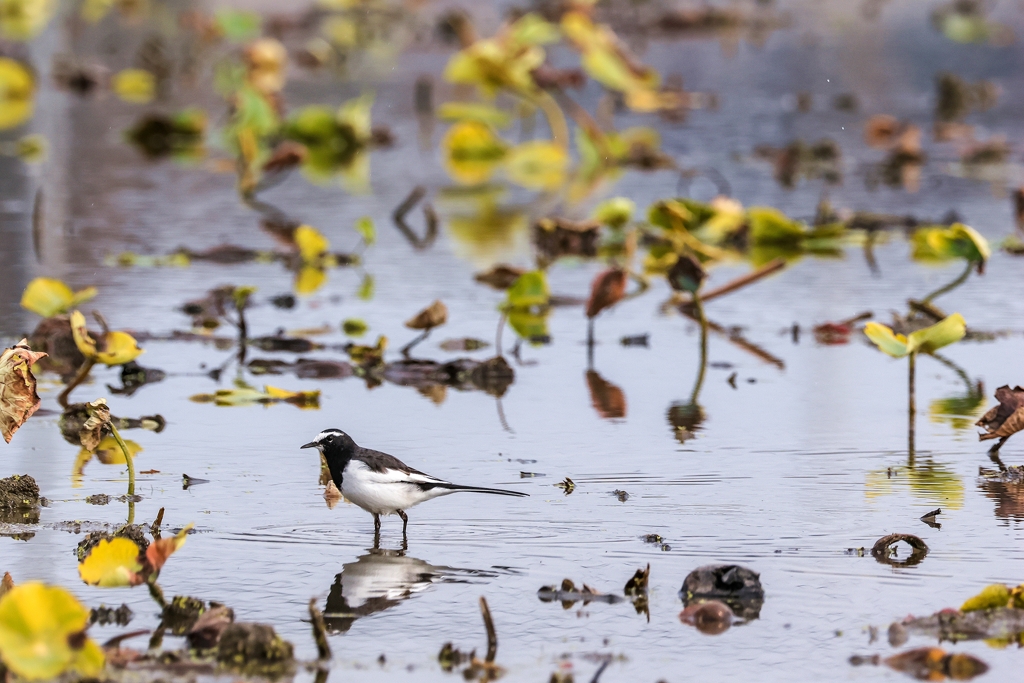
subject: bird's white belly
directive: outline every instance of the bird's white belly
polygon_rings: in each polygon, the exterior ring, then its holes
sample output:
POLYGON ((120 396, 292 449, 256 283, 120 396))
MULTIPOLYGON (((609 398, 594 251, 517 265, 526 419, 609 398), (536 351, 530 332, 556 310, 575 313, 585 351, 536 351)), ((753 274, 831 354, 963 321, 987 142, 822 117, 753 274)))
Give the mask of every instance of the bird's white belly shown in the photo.
POLYGON ((346 499, 363 509, 375 514, 393 514, 398 510, 410 507, 421 501, 413 495, 413 486, 400 483, 367 483, 351 477, 344 477, 341 492, 346 499))

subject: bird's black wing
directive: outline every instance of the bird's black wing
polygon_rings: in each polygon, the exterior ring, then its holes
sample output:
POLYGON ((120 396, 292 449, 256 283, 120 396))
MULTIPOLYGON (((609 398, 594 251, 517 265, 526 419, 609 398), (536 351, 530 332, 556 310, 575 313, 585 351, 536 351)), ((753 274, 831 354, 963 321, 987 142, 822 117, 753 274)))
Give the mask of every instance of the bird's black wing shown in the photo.
POLYGON ((372 472, 382 473, 388 470, 396 470, 408 474, 416 474, 428 477, 431 476, 408 466, 397 458, 387 453, 361 447, 358 447, 353 457, 354 460, 363 461, 372 472))

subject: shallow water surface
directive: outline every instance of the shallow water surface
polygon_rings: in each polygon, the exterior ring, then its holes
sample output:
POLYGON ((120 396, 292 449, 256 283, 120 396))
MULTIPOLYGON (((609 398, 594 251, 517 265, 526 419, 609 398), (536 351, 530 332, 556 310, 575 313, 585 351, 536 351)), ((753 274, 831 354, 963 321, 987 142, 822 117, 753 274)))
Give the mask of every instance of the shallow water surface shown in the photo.
MULTIPOLYGON (((806 257, 753 287, 706 304, 708 318, 759 348, 760 356, 722 334, 712 334, 706 378, 692 435, 677 429, 698 369, 698 326, 659 309, 671 292, 664 281, 598 317, 590 365, 582 306, 556 307, 550 321, 551 344, 514 348, 511 330, 502 343, 516 378, 503 397, 451 388, 429 394, 390 382, 370 388, 363 380, 252 376, 231 362, 236 350, 198 342, 145 340, 141 364, 168 372, 164 381, 118 396, 118 370, 96 369, 76 400, 106 395, 115 415, 164 415, 165 430, 126 432, 142 449, 136 518, 151 521, 161 507, 170 528, 195 523, 196 531, 159 577, 165 592, 226 602, 240 619, 270 622, 308 659, 316 656, 305 607, 312 596, 327 614, 336 679, 454 681, 436 662, 442 643, 481 653, 487 648, 477 598, 487 597, 499 637, 498 661, 510 681, 542 681, 561 668, 586 681, 610 655, 603 681, 866 680, 903 678, 885 667, 848 665, 851 654, 892 653, 884 634, 890 622, 958 605, 989 583, 1024 581, 1024 499, 1019 489, 979 478, 979 467, 993 468, 968 416, 956 423, 932 415, 932 402, 957 396, 1021 382, 1022 258, 996 251, 982 275, 938 300, 943 310, 963 312, 971 329, 999 333, 989 342, 966 341, 918 362, 915 451, 908 454, 906 363, 883 356, 856 333, 846 346, 817 345, 811 326, 872 311, 879 320, 958 275, 962 265, 927 266, 910 261, 908 243, 895 231, 874 248, 874 268, 857 245, 835 258, 806 257), (416 468, 461 483, 515 489, 529 499, 456 494, 410 510, 408 549, 402 550, 400 519, 386 518, 377 550, 370 515, 349 504, 325 505, 316 454, 298 448, 327 426, 345 429, 362 445, 392 453, 416 468), (679 588, 689 571, 711 563, 737 563, 759 572, 766 596, 759 618, 712 637, 680 623, 679 588), (322 390, 318 411, 286 405, 223 407, 189 401, 192 395, 229 387, 236 376, 293 390, 322 390), (541 603, 536 590, 568 579, 617 594, 635 570, 651 565, 649 618, 625 603, 541 603), (915 533, 931 548, 922 564, 898 569, 855 551, 892 532, 915 533), (590 390, 609 383, 623 392, 623 416, 604 418, 590 390), (620 337, 647 333, 648 347, 623 347, 620 337), (938 506, 940 529, 918 520, 938 506), (182 473, 210 481, 183 489, 182 473), (554 485, 568 476, 577 485, 569 495, 554 485), (664 545, 644 543, 645 534, 660 534, 664 545)), ((486 360, 495 350, 445 353, 438 342, 463 335, 493 342, 503 294, 473 282, 473 274, 497 262, 531 265, 528 231, 469 240, 448 225, 454 209, 436 198, 442 229, 434 245, 417 251, 392 226, 390 213, 416 184, 435 194, 450 184, 434 151, 422 151, 412 105, 416 77, 441 71, 450 51, 416 45, 395 58, 394 70, 364 76, 376 89, 375 121, 391 126, 397 144, 372 153, 372 193, 353 195, 292 176, 260 198, 324 232, 338 250, 358 243, 351 222, 369 214, 380 234, 359 268, 331 270, 327 285, 286 311, 270 306, 269 297, 291 291, 294 275, 275 263, 148 268, 103 265, 120 251, 163 255, 184 244, 197 251, 226 242, 271 250, 256 213, 238 202, 234 174, 165 162, 149 163, 121 140, 139 110, 109 97, 82 100, 44 85, 32 127, 50 139, 50 159, 39 168, 0 158, 0 332, 9 343, 38 322, 17 303, 29 279, 44 275, 101 290, 94 302, 114 328, 162 334, 190 327, 179 306, 219 284, 251 284, 259 288, 247 320, 252 334, 330 326, 317 342, 341 345, 340 320, 359 317, 390 340, 388 360, 415 334, 401 324, 436 298, 448 304, 450 321, 414 350, 417 358, 486 360), (44 191, 45 231, 34 248, 30 212, 37 187, 44 191), (365 272, 373 275, 376 291, 368 302, 355 296, 365 272)), ((1006 47, 950 44, 928 21, 932 3, 892 0, 871 20, 851 3, 775 2, 784 25, 760 37, 630 38, 645 59, 665 73, 682 73, 688 90, 717 93, 719 108, 692 112, 684 123, 658 123, 664 151, 689 168, 715 169, 743 205, 775 205, 792 216, 811 217, 824 190, 835 207, 938 218, 952 210, 995 244, 1014 229, 1009 191, 1019 182, 1020 105, 1024 102, 1020 41, 1006 47), (1002 92, 995 107, 970 119, 984 134, 1005 133, 1015 151, 994 182, 960 177, 954 148, 924 140, 928 158, 917 192, 866 183, 882 154, 863 145, 863 123, 870 114, 891 113, 930 128, 937 70, 996 80, 1002 92), (769 164, 751 158, 754 146, 833 138, 843 150, 841 185, 801 179, 793 190, 778 186, 769 164), (846 91, 858 95, 855 111, 836 111, 830 101, 846 91), (796 94, 813 94, 811 111, 797 111, 796 94)), ((37 526, 5 528, 0 541, 0 571, 69 586, 88 605, 128 603, 136 615, 131 628, 154 628, 160 618, 144 589, 90 589, 78 579, 72 519, 85 531, 124 522, 124 504, 86 505, 87 495, 124 492, 124 467, 91 461, 74 477, 75 450, 57 430, 59 381, 46 375, 39 385, 44 407, 3 451, 4 473, 29 473, 50 501, 37 526)), ((640 208, 677 192, 678 173, 629 171, 604 196, 628 195, 640 208)), ((600 263, 568 259, 548 271, 553 294, 585 298, 600 263)), ((357 94, 364 82, 323 82, 297 75, 288 87, 289 102, 336 102, 357 94)), ((991 666, 988 680, 1018 680, 1020 652, 973 642, 944 647, 977 655, 991 666)), ((55 25, 32 48, 42 67, 69 37, 55 25)), ((1014 3, 998 3, 994 15, 1024 38, 1024 24, 1014 3)), ((749 269, 742 263, 715 268, 707 287, 717 286, 749 269)), ((706 200, 718 190, 704 172, 688 189, 706 200)), ((1011 439, 1001 453, 1007 465, 1021 460, 1021 444, 1011 439)), ((591 109, 601 94, 593 83, 574 97, 591 109)), ((650 124, 650 117, 622 113, 616 125, 650 124)), ((329 348, 302 354, 305 358, 345 359, 329 348)), ((250 349, 247 360, 298 356, 250 349)), ((100 641, 122 629, 106 627, 92 631, 100 641)), ((75 37, 86 51, 101 37, 75 37)), ((584 217, 593 203, 562 212, 584 217)))

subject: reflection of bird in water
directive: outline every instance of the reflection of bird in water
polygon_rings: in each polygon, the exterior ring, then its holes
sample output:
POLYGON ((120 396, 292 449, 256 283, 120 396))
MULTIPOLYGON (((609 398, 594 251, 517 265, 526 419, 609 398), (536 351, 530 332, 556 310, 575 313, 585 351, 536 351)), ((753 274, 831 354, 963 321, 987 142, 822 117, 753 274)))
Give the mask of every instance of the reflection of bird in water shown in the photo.
POLYGON ((341 573, 337 574, 329 593, 324 611, 324 618, 328 630, 335 633, 348 631, 356 619, 389 609, 427 589, 435 582, 466 582, 470 576, 494 577, 495 573, 434 566, 422 560, 406 556, 402 550, 386 550, 374 548, 354 561, 344 565, 341 573))

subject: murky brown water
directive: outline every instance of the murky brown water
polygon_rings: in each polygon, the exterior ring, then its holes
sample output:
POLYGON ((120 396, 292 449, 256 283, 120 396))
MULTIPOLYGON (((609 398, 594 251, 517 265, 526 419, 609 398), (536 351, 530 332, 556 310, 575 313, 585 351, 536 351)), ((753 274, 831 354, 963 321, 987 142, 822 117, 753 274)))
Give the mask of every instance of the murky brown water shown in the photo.
MULTIPOLYGON (((713 334, 707 380, 699 401, 706 417, 695 437, 680 444, 666 415, 688 399, 697 367, 697 327, 683 318, 658 312, 670 292, 663 281, 597 320, 593 369, 625 394, 625 417, 603 420, 592 404, 587 381, 586 324, 580 307, 558 308, 551 317, 551 345, 523 348, 514 383, 502 399, 449 389, 440 403, 391 382, 369 390, 361 380, 268 379, 290 390, 321 389, 321 409, 301 411, 289 405, 224 408, 188 401, 191 395, 229 386, 238 368, 230 363, 219 384, 202 374, 234 354, 196 343, 146 342, 141 362, 170 376, 129 396, 111 396, 104 384, 118 385, 116 370, 97 370, 75 398, 107 395, 115 415, 163 414, 164 433, 130 432, 144 450, 136 460, 140 474, 138 520, 151 519, 162 506, 171 527, 196 522, 198 532, 160 575, 165 592, 225 601, 244 619, 272 622, 308 658, 316 652, 304 617, 310 596, 331 612, 336 679, 454 681, 435 660, 442 643, 485 649, 477 598, 488 597, 509 681, 542 680, 566 665, 587 681, 604 655, 615 655, 604 681, 898 679, 886 668, 848 666, 850 654, 889 653, 883 630, 893 620, 957 605, 990 582, 1021 583, 1024 554, 1020 492, 979 481, 978 466, 991 466, 968 418, 959 425, 929 417, 930 403, 968 391, 957 372, 927 357, 918 362, 917 454, 908 469, 905 367, 855 338, 848 346, 815 345, 810 326, 872 310, 879 319, 957 275, 961 266, 927 267, 908 261, 908 244, 897 234, 875 249, 876 273, 855 246, 838 259, 806 259, 750 289, 708 304, 708 316, 781 361, 780 368, 713 334), (373 553, 371 516, 345 503, 330 511, 320 493, 317 458, 297 447, 331 425, 438 477, 528 492, 529 499, 451 496, 411 510, 408 552, 400 554, 400 521, 385 519, 381 553, 373 553), (712 638, 679 623, 679 589, 688 571, 717 561, 739 563, 759 572, 767 595, 759 619, 712 638), (647 562, 652 566, 649 622, 628 603, 563 607, 538 601, 536 589, 568 578, 614 593, 647 562), (899 570, 847 552, 891 532, 917 533, 932 549, 922 565, 899 570), (623 347, 621 336, 650 333, 650 348, 623 347), (928 528, 917 518, 941 506, 941 529, 928 528), (183 491, 181 473, 211 481, 183 491), (577 485, 570 496, 553 486, 568 475, 577 485), (882 626, 883 639, 869 645, 868 625, 882 626), (650 532, 664 537, 665 549, 641 541, 650 532), (789 330, 794 322, 804 330, 796 344, 789 330)), ((108 97, 83 101, 45 87, 32 128, 50 139, 50 160, 38 168, 0 157, 0 335, 13 340, 37 321, 17 303, 29 279, 42 274, 101 289, 95 303, 114 327, 165 333, 190 325, 176 307, 219 284, 254 284, 259 290, 248 324, 258 334, 331 325, 323 343, 343 343, 338 322, 360 317, 397 348, 415 335, 401 323, 436 297, 448 304, 451 321, 416 350, 423 357, 446 361, 439 340, 464 336, 493 340, 502 294, 475 284, 471 275, 496 260, 530 265, 529 233, 497 235, 490 243, 457 235, 446 226, 431 249, 415 251, 390 224, 392 208, 418 183, 434 194, 449 183, 434 151, 420 151, 411 87, 420 74, 440 74, 449 51, 415 46, 393 59, 394 69, 339 83, 296 75, 286 92, 290 102, 341 101, 360 92, 360 78, 373 82, 378 98, 373 117, 395 131, 397 146, 372 153, 372 194, 310 185, 297 174, 261 197, 324 232, 340 250, 357 244, 352 221, 370 214, 381 235, 362 268, 333 270, 327 285, 288 312, 269 306, 268 298, 291 290, 293 275, 275 263, 130 269, 104 266, 104 258, 122 251, 162 254, 184 244, 197 251, 226 242, 270 250, 255 213, 238 202, 233 175, 168 162, 151 164, 121 141, 140 109, 108 97), (32 202, 42 186, 47 216, 38 259, 30 232, 32 202), (365 270, 376 282, 372 301, 355 297, 365 270)), ((755 45, 750 39, 650 40, 642 56, 665 73, 681 73, 690 90, 718 93, 719 110, 693 112, 685 124, 660 123, 664 149, 686 166, 717 169, 744 205, 774 205, 794 216, 812 216, 824 185, 803 180, 791 191, 776 184, 769 164, 749 159, 754 146, 833 138, 842 148, 842 183, 827 189, 834 206, 937 218, 952 210, 996 244, 1014 228, 1008 191, 1020 183, 1022 48, 951 44, 929 25, 930 3, 891 1, 874 21, 863 18, 861 3, 774 3, 790 22, 755 45), (883 156, 861 142, 867 115, 890 112, 930 128, 936 71, 995 80, 1003 91, 995 108, 971 118, 983 136, 1006 134, 1014 153, 991 182, 960 177, 954 146, 924 140, 928 158, 919 191, 865 186, 869 168, 883 156), (851 91, 858 97, 857 111, 836 111, 831 97, 851 91), (811 112, 797 112, 798 91, 814 94, 811 112)), ((153 627, 159 617, 144 590, 88 588, 78 578, 73 535, 55 523, 119 524, 124 505, 86 506, 86 495, 124 491, 124 469, 91 461, 80 478, 71 476, 77 450, 60 439, 55 413, 31 419, 3 453, 3 473, 30 473, 51 501, 29 541, 0 537, 0 570, 69 586, 88 605, 128 603, 137 614, 132 627, 153 627)), ((996 386, 1021 382, 1022 260, 998 252, 985 273, 937 302, 978 330, 1007 331, 993 342, 964 342, 942 353, 989 397, 996 386)), ((676 192, 677 173, 628 173, 610 191, 644 206, 676 192)), ((549 272, 553 293, 585 298, 599 263, 562 261, 549 272)), ((975 642, 954 646, 990 663, 990 680, 1016 680, 1020 653, 975 642)), ((56 24, 31 49, 42 70, 69 39, 56 24)), ((1003 1, 993 15, 1024 36, 1018 6, 1003 1)), ((45 409, 55 409, 59 385, 49 377, 41 387, 45 409)), ((745 272, 740 265, 713 270, 710 287, 745 272)), ((119 48, 91 34, 75 43, 83 50, 119 48)), ((1006 463, 1020 462, 1022 445, 1011 440, 1002 451, 1006 463)), ((712 184, 701 178, 690 187, 695 197, 712 197, 712 184)), ((626 113, 616 120, 620 128, 652 119, 626 113)), ((591 109, 600 94, 595 87, 576 98, 591 109)), ((302 356, 339 360, 339 352, 319 351, 302 356)), ((248 357, 294 358, 252 350, 248 357)), ((435 198, 443 219, 453 210, 435 198)))

